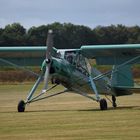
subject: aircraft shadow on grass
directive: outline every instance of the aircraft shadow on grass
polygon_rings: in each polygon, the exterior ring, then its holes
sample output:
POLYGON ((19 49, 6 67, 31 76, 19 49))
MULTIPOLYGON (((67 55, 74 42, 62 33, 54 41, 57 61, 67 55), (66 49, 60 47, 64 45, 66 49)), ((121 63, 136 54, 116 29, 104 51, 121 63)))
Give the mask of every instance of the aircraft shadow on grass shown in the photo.
MULTIPOLYGON (((53 110, 35 110, 27 111, 29 110, 25 111, 28 113, 35 112, 69 112, 73 111, 78 112, 76 111, 81 112, 99 112, 101 111, 97 108, 95 109, 59 109, 61 110, 57 109, 59 110, 53 109, 55 110, 51 109, 53 110)), ((140 110, 140 106, 122 106, 115 108, 115 110, 114 109, 114 107, 110 107, 109 106, 108 111, 110 110, 114 110, 115 111, 116 110, 140 110)))
MULTIPOLYGON (((59 109, 61 110, 57 109, 59 110, 54 109, 53 111, 53 109, 49 110, 44 110, 46 109, 42 110, 30 110, 32 111, 28 110, 25 112, 27 113, 33 113, 37 112, 35 113, 39 112, 37 113, 46 112, 72 112, 70 111, 79 112, 99 112, 101 111, 97 108, 93 109, 59 109)), ((108 111, 111 110, 109 111, 114 110, 114 111, 117 110, 115 111, 122 110, 140 110, 140 106, 122 106, 118 107, 114 109, 114 107, 110 107, 109 106, 108 111)), ((0 114, 5 113, 17 113, 17 111, 0 111, 0 114)))

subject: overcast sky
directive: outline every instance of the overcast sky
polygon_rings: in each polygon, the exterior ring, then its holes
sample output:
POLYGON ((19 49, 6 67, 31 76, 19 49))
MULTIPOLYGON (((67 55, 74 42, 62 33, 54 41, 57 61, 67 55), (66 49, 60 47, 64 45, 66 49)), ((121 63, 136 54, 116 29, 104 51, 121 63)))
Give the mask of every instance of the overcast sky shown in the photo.
POLYGON ((0 0, 0 27, 4 28, 6 24, 12 24, 10 23, 18 22, 26 28, 29 28, 33 26, 38 26, 43 25, 50 24, 54 22, 67 23, 69 22, 75 24, 88 26, 92 28, 93 28, 99 25, 105 26, 113 24, 122 24, 128 26, 140 25, 140 0, 0 0))

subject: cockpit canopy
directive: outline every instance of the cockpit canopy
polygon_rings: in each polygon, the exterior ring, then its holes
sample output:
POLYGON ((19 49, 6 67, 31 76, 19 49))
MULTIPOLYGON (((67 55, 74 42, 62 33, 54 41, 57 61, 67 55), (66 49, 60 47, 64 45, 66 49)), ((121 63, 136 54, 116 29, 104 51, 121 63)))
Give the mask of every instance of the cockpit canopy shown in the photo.
POLYGON ((75 68, 84 74, 88 75, 86 74, 88 74, 87 61, 85 57, 83 55, 76 51, 72 50, 73 51, 65 51, 64 58, 66 60, 72 65, 76 67, 75 68))

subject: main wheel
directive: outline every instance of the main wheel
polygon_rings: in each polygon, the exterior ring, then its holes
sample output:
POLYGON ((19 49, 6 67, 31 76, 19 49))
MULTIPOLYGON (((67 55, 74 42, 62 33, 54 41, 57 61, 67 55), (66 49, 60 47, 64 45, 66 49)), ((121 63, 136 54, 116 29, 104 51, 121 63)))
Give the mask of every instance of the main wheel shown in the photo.
POLYGON ((17 106, 18 112, 24 112, 25 108, 25 103, 22 99, 18 104, 18 108, 17 106))
POLYGON ((100 102, 100 109, 103 110, 107 110, 107 101, 105 99, 101 99, 100 102))

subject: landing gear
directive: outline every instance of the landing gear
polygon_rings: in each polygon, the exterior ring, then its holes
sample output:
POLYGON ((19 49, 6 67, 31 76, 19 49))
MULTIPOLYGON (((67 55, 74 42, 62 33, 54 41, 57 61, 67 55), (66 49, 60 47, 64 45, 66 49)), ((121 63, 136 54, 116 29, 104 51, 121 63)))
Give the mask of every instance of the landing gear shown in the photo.
POLYGON ((22 99, 18 104, 18 108, 17 106, 18 112, 24 112, 25 108, 25 104, 26 105, 24 101, 22 99))
POLYGON ((52 84, 56 84, 59 85, 60 83, 61 82, 57 79, 53 78, 51 78, 51 82, 52 84))
POLYGON ((115 109, 117 107, 116 100, 116 98, 113 94, 112 97, 112 105, 115 109))
POLYGON ((101 99, 100 102, 100 109, 103 110, 107 110, 107 101, 105 99, 101 99))

